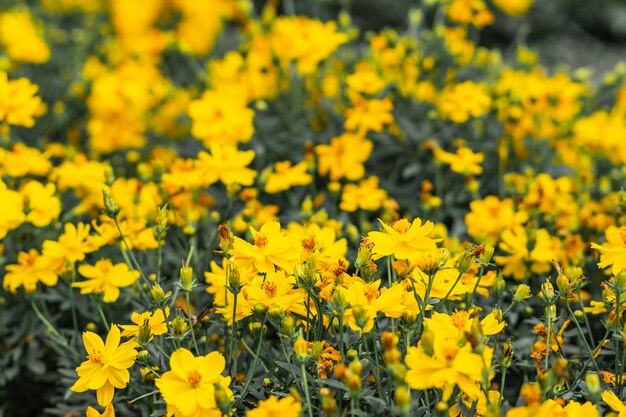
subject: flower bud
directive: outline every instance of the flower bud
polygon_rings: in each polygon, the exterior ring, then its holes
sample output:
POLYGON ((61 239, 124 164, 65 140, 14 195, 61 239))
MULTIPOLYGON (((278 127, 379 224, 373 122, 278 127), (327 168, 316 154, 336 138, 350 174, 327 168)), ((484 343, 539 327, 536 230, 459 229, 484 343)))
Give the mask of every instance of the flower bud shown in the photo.
POLYGON ((594 373, 587 373, 585 377, 585 381, 587 389, 589 393, 589 400, 595 403, 599 401, 601 396, 602 390, 598 374, 594 373))
POLYGON ((501 353, 500 366, 504 369, 508 369, 510 366, 512 361, 513 355, 513 351, 512 344, 510 339, 507 339, 503 345, 501 353))
POLYGON ((614 281, 614 288, 615 292, 620 294, 626 291, 626 271, 621 271, 615 276, 614 281))
POLYGON ((140 363, 148 363, 148 362, 150 355, 148 350, 143 349, 137 353, 137 361, 140 363))
POLYGON ((233 400, 229 395, 226 389, 220 384, 216 383, 214 386, 214 392, 215 402, 222 414, 223 415, 229 415, 231 411, 231 404, 233 400))
POLYGON ((357 255, 357 260, 356 258, 355 266, 358 270, 366 268, 370 265, 371 262, 372 250, 374 246, 373 242, 369 241, 367 237, 363 237, 361 241, 357 255))
POLYGON ((194 282, 193 281, 193 268, 186 264, 185 264, 183 260, 180 270, 180 285, 182 290, 186 292, 190 291, 193 287, 194 282))
POLYGON ((139 345, 146 347, 152 338, 151 329, 149 319, 144 319, 143 323, 138 326, 138 331, 136 341, 139 345))
POLYGON ((485 266, 489 265, 490 261, 493 256, 495 249, 492 245, 486 244, 485 243, 483 252, 479 255, 478 254, 477 260, 480 265, 485 266))
POLYGON ((293 346, 296 357, 299 362, 303 363, 307 362, 310 357, 309 353, 309 349, 308 342, 304 338, 300 337, 296 341, 293 346))
POLYGON ((156 223, 155 230, 156 234, 160 237, 165 234, 167 230, 168 226, 167 227, 168 221, 168 211, 167 204, 166 204, 158 208, 156 219, 156 223))
POLYGON ((513 297, 513 301, 518 303, 523 301, 527 299, 531 296, 531 291, 529 286, 525 284, 520 284, 516 289, 515 293, 513 297))
POLYGON ((458 269, 459 273, 463 274, 468 272, 471 266, 473 259, 474 259, 472 254, 474 250, 474 247, 470 247, 463 252, 459 257, 456 264, 456 268, 458 269))
POLYGON ((165 293, 161 286, 158 284, 154 284, 151 290, 151 294, 154 304, 158 307, 162 307, 165 303, 167 299, 171 294, 171 290, 167 293, 165 293))
POLYGON ((223 254, 227 259, 230 255, 230 251, 233 247, 233 237, 231 232, 227 224, 220 224, 218 227, 219 245, 223 254))
POLYGON ((103 195, 104 202, 105 214, 109 217, 113 219, 117 218, 120 211, 119 207, 111 194, 103 189, 102 191, 103 195))
POLYGON ((548 303, 552 303, 555 294, 553 285, 551 283, 548 278, 545 283, 541 285, 541 290, 543 297, 544 301, 548 303))
POLYGON ((337 404, 331 391, 327 388, 320 388, 320 394, 321 406, 322 410, 327 417, 335 416, 337 412, 338 408, 337 404))
POLYGON ((428 356, 432 356, 434 353, 434 334, 429 328, 425 328, 423 332, 421 338, 421 345, 423 350, 428 356))
POLYGON ((240 292, 243 287, 243 284, 238 270, 233 263, 229 262, 226 267, 226 274, 227 288, 232 294, 236 296, 240 292))
POLYGON ((394 395, 394 401, 399 410, 401 415, 408 415, 410 411, 411 403, 411 397, 410 390, 406 386, 402 385, 397 388, 394 395))
POLYGON ((172 329, 173 334, 178 337, 182 337, 189 329, 188 321, 182 317, 176 317, 176 318, 172 320, 169 324, 172 329))

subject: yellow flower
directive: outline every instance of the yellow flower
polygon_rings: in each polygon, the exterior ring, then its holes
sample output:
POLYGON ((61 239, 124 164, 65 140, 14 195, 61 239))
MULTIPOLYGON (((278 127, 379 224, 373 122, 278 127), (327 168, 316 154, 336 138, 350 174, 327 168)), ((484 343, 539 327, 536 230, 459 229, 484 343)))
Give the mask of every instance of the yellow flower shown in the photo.
POLYGON ((501 200, 495 196, 489 196, 482 200, 475 200, 470 203, 470 212, 466 214, 465 220, 468 230, 468 234, 479 242, 486 242, 495 245, 500 238, 500 233, 505 229, 521 225, 528 220, 528 214, 524 211, 516 212, 512 199, 507 199, 501 200))
POLYGON ((136 344, 133 340, 120 344, 120 329, 114 324, 110 330, 104 343, 100 336, 92 332, 83 332, 83 339, 84 346, 87 353, 87 359, 76 369, 79 378, 70 389, 75 392, 83 392, 87 390, 96 390, 98 404, 105 406, 109 405, 114 397, 114 388, 121 389, 125 388, 130 378, 128 368, 132 367, 137 355, 136 344))
POLYGON ((234 237, 232 254, 238 267, 245 268, 251 267, 260 272, 273 272, 276 266, 283 269, 289 273, 291 273, 295 264, 299 258, 299 242, 290 235, 285 235, 282 233, 280 223, 276 221, 272 221, 264 224, 258 231, 252 227, 250 228, 254 241, 253 245, 238 237, 234 237))
POLYGON ((526 263, 529 255, 528 246, 528 238, 525 229, 521 225, 504 231, 501 236, 502 240, 500 244, 500 248, 511 255, 507 256, 495 256, 494 259, 498 265, 503 265, 502 274, 506 276, 512 276, 516 279, 520 280, 524 278, 527 271, 526 263))
POLYGON ((50 260, 43 257, 33 248, 28 252, 19 252, 17 259, 17 264, 6 265, 6 273, 3 280, 3 288, 13 293, 22 285, 25 291, 29 293, 35 291, 39 281, 48 286, 52 286, 56 285, 58 278, 57 274, 50 268, 50 260))
POLYGON ((286 417, 296 417, 300 416, 302 405, 300 401, 291 396, 285 397, 279 400, 276 396, 271 396, 266 400, 260 401, 257 408, 250 410, 246 412, 246 417, 273 417, 277 416, 286 417))
POLYGON ((373 259, 379 259, 385 256, 393 255, 398 259, 415 259, 420 257, 424 252, 437 250, 436 243, 438 241, 430 237, 434 229, 434 224, 428 221, 423 224, 421 219, 415 218, 411 223, 406 219, 395 221, 391 227, 380 220, 379 221, 385 231, 383 232, 373 231, 368 233, 368 238, 374 245, 373 252, 373 259))
POLYGON ((32 84, 27 78, 20 78, 16 80, 9 80, 6 72, 0 71, 0 122, 12 125, 28 127, 32 127, 35 123, 35 118, 41 116, 45 111, 45 106, 40 97, 36 95, 38 88, 37 84, 32 84))
POLYGON ((81 288, 81 294, 97 293, 104 293, 103 302, 113 302, 118 299, 120 292, 119 288, 129 286, 135 283, 139 276, 139 272, 134 270, 130 270, 127 264, 123 263, 113 265, 110 259, 99 260, 95 265, 82 264, 78 268, 78 272, 88 280, 74 283, 71 286, 81 288))
POLYGON ((494 19, 486 4, 483 0, 451 0, 451 1, 448 7, 448 16, 451 21, 464 24, 471 24, 480 29, 493 23, 494 19))
POLYGON ((308 164, 304 161, 292 166, 291 161, 283 161, 274 163, 274 172, 269 175, 264 186, 265 191, 271 194, 286 190, 294 186, 299 186, 311 184, 312 176, 307 173, 308 164))
POLYGON ((450 165, 451 170, 457 173, 465 175, 480 175, 483 171, 483 170, 480 164, 484 161, 484 155, 482 152, 474 153, 471 149, 464 147, 459 148, 456 153, 451 153, 444 151, 440 148, 434 148, 434 156, 436 161, 450 165))
POLYGON ((616 275, 626 268, 626 226, 619 227, 611 226, 605 230, 606 242, 601 245, 592 242, 592 248, 596 249, 600 252, 601 256, 598 266, 601 268, 606 268, 610 266, 612 274, 616 275))
POLYGON ((42 184, 36 181, 29 181, 20 191, 24 198, 24 204, 26 211, 26 220, 37 227, 42 227, 46 226, 58 218, 61 211, 61 203, 55 195, 56 189, 55 185, 51 183, 42 184))
POLYGON ((293 276, 286 276, 285 271, 278 271, 276 272, 269 272, 264 276, 258 275, 247 284, 244 290, 247 302, 250 307, 261 304, 268 308, 277 306, 286 312, 291 312, 295 310, 306 313, 303 309, 304 290, 300 289, 295 289, 295 280, 293 276))
POLYGON ((319 63, 330 56, 340 45, 348 41, 348 35, 336 31, 336 22, 330 21, 325 23, 316 19, 312 19, 302 16, 294 16, 292 17, 281 17, 275 20, 270 33, 270 41, 273 51, 280 61, 283 68, 288 68, 290 62, 295 60, 296 68, 303 75, 313 74, 318 68, 319 63))
POLYGON ((353 107, 346 110, 346 119, 344 123, 344 128, 349 131, 358 133, 364 135, 370 131, 381 132, 385 126, 393 122, 394 118, 391 112, 393 109, 393 103, 388 99, 374 99, 366 100, 359 97, 353 101, 353 107))
POLYGON ((43 256, 68 262, 73 264, 74 262, 83 260, 86 254, 92 252, 95 248, 88 243, 90 226, 79 222, 76 226, 70 223, 66 223, 64 229, 64 233, 59 237, 57 241, 46 240, 43 244, 43 256))
POLYGON ((318 164, 318 168, 320 175, 329 175, 331 181, 336 181, 344 177, 350 180, 357 180, 363 177, 365 173, 365 169, 363 165, 368 159, 373 149, 373 143, 360 135, 349 133, 345 133, 332 139, 329 145, 316 145, 315 150, 319 159, 318 164))
POLYGON ((42 63, 48 61, 50 54, 49 48, 39 33, 29 11, 25 10, 17 10, 0 14, 0 42, 6 47, 6 51, 10 58, 15 61, 35 63, 42 63))
POLYGON ((471 81, 468 81, 447 87, 443 90, 437 103, 437 108, 442 118, 451 120, 456 123, 464 123, 471 117, 478 117, 488 112, 491 107, 492 100, 487 91, 487 87, 483 84, 475 83, 471 81))
POLYGON ((245 91, 240 88, 223 88, 215 90, 207 90, 200 99, 192 101, 189 106, 189 115, 192 120, 192 134, 203 142, 207 148, 219 145, 226 145, 235 146, 239 143, 248 142, 254 133, 254 111, 247 107, 245 91))
POLYGON ((207 186, 219 180, 225 185, 238 184, 249 186, 253 184, 257 173, 252 169, 246 167, 254 160, 255 154, 254 150, 242 151, 238 150, 235 146, 227 145, 221 146, 212 146, 209 154, 205 152, 200 152, 196 164, 203 182, 203 185, 207 186))
POLYGON ((215 398, 215 384, 219 384, 227 393, 232 398, 232 392, 229 388, 230 378, 221 375, 225 367, 225 360, 220 352, 212 352, 204 356, 195 357, 190 351, 184 348, 180 348, 171 355, 170 362, 171 369, 155 380, 156 385, 168 406, 168 414, 172 414, 176 417, 185 417, 189 416, 200 417, 221 417, 222 413, 217 406, 215 398))
POLYGON ((112 402, 105 407, 105 409, 103 413, 98 412, 97 410, 92 407, 89 406, 86 411, 86 417, 115 417, 115 413, 114 408, 112 402))
MULTIPOLYGON (((599 416, 600 415, 596 406, 590 402, 586 402, 582 404, 575 401, 571 401, 564 407, 553 399, 547 399, 543 403, 529 404, 528 406, 511 408, 507 413, 505 417, 542 417, 546 416, 579 417, 599 416)), ((624 417, 620 412, 619 416, 624 417)), ((617 401, 621 402, 615 397, 617 401)))
POLYGON ((385 87, 385 83, 376 72, 369 70, 360 70, 353 74, 346 77, 346 83, 348 87, 358 93, 362 93, 374 95, 380 92, 385 87))
POLYGON ((21 195, 16 191, 8 189, 5 183, 0 178, 0 200, 3 204, 0 204, 0 239, 3 239, 9 231, 17 228, 24 222, 25 218, 23 211, 23 203, 21 195))
POLYGON ((406 376, 406 381, 411 388, 421 390, 432 388, 442 388, 446 385, 452 383, 458 385, 462 392, 472 399, 477 401, 481 391, 478 383, 482 382, 483 374, 491 364, 493 349, 487 346, 482 346, 483 354, 474 353, 468 344, 459 348, 456 338, 447 338, 443 335, 435 334, 432 346, 425 347, 422 340, 417 347, 410 347, 405 360, 408 370, 406 376), (426 353, 426 349, 431 350, 426 353))
POLYGON ((387 198, 387 194, 385 190, 378 187, 379 181, 378 177, 373 176, 359 182, 359 185, 351 184, 347 184, 344 188, 340 205, 341 210, 352 212, 360 209, 370 211, 374 211, 380 209, 383 203, 387 198))
POLYGON ((10 150, 0 150, 0 173, 13 177, 20 177, 29 175, 42 176, 46 176, 51 168, 51 164, 49 160, 50 155, 46 152, 41 152, 39 149, 28 147, 21 143, 17 143, 12 146, 10 150))
MULTIPOLYGON (((141 313, 133 312, 131 318, 133 325, 120 325, 122 332, 121 336, 128 337, 130 336, 135 337, 138 335, 139 329, 143 324, 145 320, 148 320, 148 325, 150 328, 150 332, 151 336, 156 336, 164 334, 168 331, 166 321, 166 317, 162 309, 159 309, 152 313, 148 311, 141 313)), ((168 306, 165 310, 165 313, 168 317, 170 310, 168 306)))
MULTIPOLYGON (((435 312, 431 318, 425 319, 425 325, 439 336, 440 335, 457 339, 462 339, 466 333, 471 333, 473 322, 472 311, 456 310, 451 315, 435 312)), ((489 336, 496 334, 502 331, 507 324, 503 321, 498 320, 495 313, 491 312, 480 321, 480 326, 484 335, 489 336)))
POLYGON ((505 13, 512 16, 517 16, 525 14, 533 5, 533 0, 493 0, 493 4, 499 9, 505 13))
POLYGON ((618 417, 626 417, 626 405, 618 398, 616 394, 612 391, 607 390, 603 392, 601 396, 603 401, 609 405, 614 411, 618 413, 618 417))

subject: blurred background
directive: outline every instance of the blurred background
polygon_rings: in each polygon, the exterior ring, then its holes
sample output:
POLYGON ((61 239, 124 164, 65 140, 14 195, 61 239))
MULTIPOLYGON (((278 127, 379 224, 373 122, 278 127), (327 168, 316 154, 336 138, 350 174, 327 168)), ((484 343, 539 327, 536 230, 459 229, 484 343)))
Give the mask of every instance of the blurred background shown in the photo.
MULTIPOLYGON (((518 17, 512 17, 495 10, 495 23, 482 30, 479 44, 486 46, 499 46, 504 52, 515 41, 525 41, 529 47, 538 51, 540 60, 544 65, 550 68, 566 65, 570 68, 594 67, 597 76, 610 69, 621 60, 626 60, 626 0, 535 0, 531 10, 525 15, 518 17)), ((335 18, 342 9, 349 11, 355 24, 364 31, 377 31, 385 27, 406 28, 409 10, 414 7, 422 8, 425 4, 430 4, 435 1, 382 0, 330 0, 326 1, 294 0, 292 2, 282 2, 283 7, 290 7, 292 3, 297 13, 320 17, 325 20, 335 18)), ((266 0, 256 0, 255 4, 259 10, 266 0)), ((435 16, 424 16, 428 20, 432 20, 435 16)))

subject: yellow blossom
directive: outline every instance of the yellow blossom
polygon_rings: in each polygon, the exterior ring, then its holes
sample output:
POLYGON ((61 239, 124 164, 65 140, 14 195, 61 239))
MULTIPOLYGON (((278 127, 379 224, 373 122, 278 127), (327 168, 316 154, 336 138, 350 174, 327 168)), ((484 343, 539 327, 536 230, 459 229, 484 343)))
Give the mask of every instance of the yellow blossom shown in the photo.
POLYGON ((415 259, 420 257, 422 252, 433 251, 437 249, 436 244, 437 240, 431 237, 434 229, 434 224, 429 221, 422 224, 422 220, 416 217, 411 223, 406 219, 395 221, 391 227, 380 220, 379 221, 383 228, 384 232, 373 231, 368 233, 368 238, 374 245, 373 252, 373 259, 379 259, 383 257, 392 255, 399 259, 415 259))
POLYGON ((318 145, 314 148, 319 158, 318 165, 318 170, 321 175, 329 174, 330 181, 336 181, 344 177, 350 180, 357 180, 363 177, 365 173, 364 163, 368 160, 373 148, 373 143, 360 135, 349 133, 345 133, 332 139, 329 145, 318 145))
POLYGON ((305 161, 292 166, 291 161, 281 161, 274 164, 274 171, 268 177, 264 186, 265 191, 271 194, 286 190, 294 186, 301 186, 310 184, 312 180, 312 176, 307 173, 308 165, 305 161))
POLYGON ((76 392, 83 392, 87 390, 96 390, 98 404, 105 406, 109 405, 114 397, 114 388, 121 389, 125 388, 130 379, 128 368, 133 366, 137 353, 135 349, 136 342, 130 341, 120 344, 120 329, 114 324, 108 333, 105 343, 97 334, 90 332, 83 332, 83 342, 88 358, 76 369, 79 378, 70 389, 76 392))
POLYGON ((28 127, 32 127, 35 123, 35 119, 43 114, 46 108, 40 97, 36 95, 39 88, 36 84, 31 83, 27 78, 21 78, 14 80, 9 80, 6 72, 0 70, 0 122, 12 125, 28 127))
POLYGON ((19 62, 42 63, 47 62, 50 56, 50 51, 48 46, 40 34, 28 10, 15 10, 0 14, 0 41, 5 47, 7 53, 11 59, 19 62))
POLYGON ((184 348, 180 348, 171 355, 170 362, 171 369, 155 380, 156 385, 168 406, 169 414, 178 417, 221 417, 222 413, 217 406, 215 398, 215 385, 219 384, 230 398, 233 392, 229 389, 230 377, 225 377, 221 375, 225 367, 225 360, 220 352, 212 352, 204 356, 195 357, 190 351, 184 348))
POLYGON ((342 210, 351 212, 356 211, 359 209, 371 211, 374 211, 379 209, 387 198, 387 194, 385 190, 378 187, 379 181, 378 177, 373 176, 359 182, 358 185, 352 184, 348 184, 344 187, 341 200, 340 207, 342 210))
POLYGON ((276 396, 271 396, 266 400, 260 401, 257 407, 246 412, 246 417, 272 417, 276 416, 287 417, 299 417, 302 407, 301 402, 292 396, 285 397, 279 400, 276 396))
POLYGON ((104 259, 96 262, 96 265, 83 264, 78 267, 79 274, 86 278, 86 281, 74 282, 71 286, 81 288, 81 294, 96 293, 104 293, 103 302, 113 302, 117 300, 119 296, 121 287, 126 287, 132 285, 139 277, 139 271, 130 270, 127 264, 123 263, 113 265, 110 259, 104 259))

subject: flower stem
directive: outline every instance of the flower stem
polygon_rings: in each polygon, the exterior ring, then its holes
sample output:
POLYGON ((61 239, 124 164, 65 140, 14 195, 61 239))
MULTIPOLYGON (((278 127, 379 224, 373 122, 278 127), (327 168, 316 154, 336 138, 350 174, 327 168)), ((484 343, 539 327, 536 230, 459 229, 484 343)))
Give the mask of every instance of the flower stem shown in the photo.
POLYGON ((301 363, 301 368, 303 384, 309 417, 313 417, 312 405, 311 404, 310 396, 307 379, 307 375, 304 362, 301 363))
POLYGON ((200 355, 196 340, 193 322, 191 316, 190 292, 191 291, 185 291, 185 297, 187 308, 187 318, 189 323, 191 335, 196 355, 200 355))

